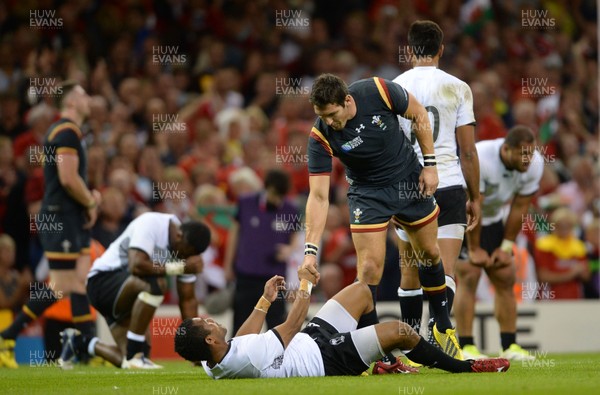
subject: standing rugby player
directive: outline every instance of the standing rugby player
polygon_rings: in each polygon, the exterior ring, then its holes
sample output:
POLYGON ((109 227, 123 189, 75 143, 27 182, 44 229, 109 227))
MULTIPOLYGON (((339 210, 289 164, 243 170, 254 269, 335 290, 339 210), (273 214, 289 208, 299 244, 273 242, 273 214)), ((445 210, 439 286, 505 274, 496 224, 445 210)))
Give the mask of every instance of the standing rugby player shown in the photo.
MULTIPOLYGON (((70 296, 72 316, 77 329, 84 334, 92 334, 94 324, 86 294, 85 279, 89 266, 90 229, 97 219, 97 209, 101 199, 98 191, 90 191, 86 185, 86 155, 82 139, 83 135, 81 127, 90 110, 89 102, 90 98, 83 88, 77 82, 66 82, 61 85, 60 119, 49 128, 43 144, 45 189, 37 229, 52 229, 57 224, 62 227, 62 231, 41 231, 39 236, 44 251, 49 263, 50 288, 44 292, 44 297, 30 299, 9 327, 0 334, 0 364, 12 368, 17 367, 14 357, 15 339, 23 328, 30 322, 38 317, 60 298, 70 296)), ((61 355, 58 362, 62 365, 64 360, 61 355)))
POLYGON ((475 346, 472 334, 476 289, 483 268, 495 289, 495 315, 500 327, 502 357, 515 360, 530 360, 534 358, 516 343, 517 304, 513 289, 515 283, 516 269, 512 255, 514 242, 521 228, 523 216, 527 213, 533 195, 537 192, 544 168, 543 159, 535 147, 535 137, 532 131, 524 126, 514 126, 504 139, 481 141, 476 144, 480 161, 480 184, 482 217, 473 229, 467 232, 468 261, 459 261, 456 268, 459 285, 456 295, 455 311, 460 342, 466 358, 485 358, 475 346), (507 219, 503 222, 503 207, 510 203, 510 209, 507 219))
MULTIPOLYGON (((388 223, 392 220, 404 228, 411 239, 413 247, 429 265, 421 265, 422 271, 421 281, 425 287, 435 290, 429 297, 435 313, 440 342, 444 349, 449 348, 459 352, 458 344, 447 312, 445 278, 436 238, 439 208, 433 196, 438 184, 432 133, 426 109, 409 93, 398 84, 376 77, 358 81, 348 87, 339 77, 329 74, 318 76, 313 85, 310 100, 318 117, 310 133, 309 152, 310 191, 306 208, 306 240, 304 264, 315 264, 320 240, 324 229, 329 203, 330 173, 332 169, 332 157, 337 156, 346 167, 346 177, 350 185, 348 196, 352 237, 357 254, 357 280, 367 283, 376 301, 376 290, 382 276, 388 223), (425 157, 424 166, 420 164, 409 141, 399 128, 398 114, 413 120, 416 125, 416 138, 425 157)), ((378 320, 375 309, 359 321, 359 327, 376 324, 378 320)))
MULTIPOLYGON (((416 21, 410 26, 408 34, 409 52, 413 61, 413 68, 397 77, 394 81, 413 94, 428 112, 432 127, 438 174, 440 182, 434 197, 440 208, 440 214, 438 218, 438 242, 446 276, 446 289, 448 301, 448 312, 452 307, 456 285, 454 279, 454 270, 460 251, 468 218, 470 229, 479 221, 479 163, 475 144, 473 102, 471 90, 465 82, 439 69, 439 61, 444 51, 442 29, 433 21, 416 21), (466 181, 467 195, 462 187, 466 181)), ((419 333, 421 325, 423 298, 423 290, 428 294, 435 290, 420 286, 417 256, 411 247, 408 235, 402 228, 396 227, 401 260, 401 283, 398 292, 403 320, 419 333)), ((423 154, 411 131, 411 121, 399 117, 401 127, 408 136, 421 162, 423 162, 423 154)), ((433 342, 434 315, 430 308, 429 340, 433 342)))

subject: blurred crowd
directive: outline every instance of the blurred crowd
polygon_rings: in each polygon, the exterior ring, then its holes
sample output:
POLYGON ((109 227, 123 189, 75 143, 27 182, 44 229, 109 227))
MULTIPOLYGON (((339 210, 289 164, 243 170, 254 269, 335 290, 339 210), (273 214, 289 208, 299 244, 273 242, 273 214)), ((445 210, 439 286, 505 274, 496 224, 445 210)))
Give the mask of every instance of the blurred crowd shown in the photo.
MULTIPOLYGON (((183 220, 191 218, 207 221, 213 231, 213 244, 204 257, 207 266, 200 298, 225 286, 227 279, 223 267, 228 234, 240 196, 263 191, 263 177, 272 167, 286 170, 292 183, 288 197, 296 204, 301 215, 308 190, 306 145, 315 116, 307 99, 312 80, 323 71, 338 74, 348 83, 375 75, 391 79, 411 67, 406 51, 408 27, 413 20, 432 19, 443 28, 445 48, 440 67, 468 83, 473 91, 477 140, 500 138, 516 123, 532 127, 546 165, 534 208, 524 221, 522 243, 532 258, 552 252, 565 262, 560 276, 550 276, 541 259, 536 260, 538 276, 545 281, 576 281, 583 291, 577 297, 598 297, 599 214, 600 202, 598 66, 596 1, 592 0, 447 0, 386 0, 337 2, 310 0, 140 0, 26 1, 8 0, 0 3, 0 233, 9 235, 15 243, 4 241, 0 248, 15 248, 14 258, 0 250, 0 289, 20 284, 14 270, 43 276, 43 255, 33 224, 44 190, 40 155, 44 134, 58 116, 53 89, 66 79, 77 79, 91 96, 91 116, 84 126, 89 186, 101 191, 103 200, 93 237, 106 248, 138 214, 150 210, 173 213, 183 220), (543 247, 555 244, 535 241, 549 233, 574 245, 572 256, 543 247), (557 208, 568 210, 559 216, 551 217, 557 208)), ((331 203, 322 247, 323 285, 316 298, 325 298, 354 279, 356 260, 351 238, 343 168, 336 162, 332 176, 331 203)), ((390 275, 384 276, 381 297, 393 299, 398 283, 398 255, 392 235, 388 256, 390 275)), ((303 254, 290 253, 288 267, 299 263, 303 254)))

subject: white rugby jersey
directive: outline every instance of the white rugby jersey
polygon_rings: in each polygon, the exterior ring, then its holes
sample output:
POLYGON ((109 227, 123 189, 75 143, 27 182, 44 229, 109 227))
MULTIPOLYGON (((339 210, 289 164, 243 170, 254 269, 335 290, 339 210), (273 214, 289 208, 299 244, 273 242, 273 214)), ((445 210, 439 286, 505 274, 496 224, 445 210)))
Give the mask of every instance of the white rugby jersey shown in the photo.
POLYGON ((480 166, 480 191, 484 197, 482 208, 482 225, 487 226, 503 219, 503 206, 508 203, 515 194, 528 195, 535 193, 538 189, 544 166, 543 157, 535 150, 530 166, 524 174, 514 170, 507 170, 500 158, 500 148, 504 141, 504 137, 493 140, 487 140, 476 143, 480 166))
MULTIPOLYGON (((128 253, 130 248, 135 248, 144 251, 150 258, 154 262, 163 266, 167 261, 182 259, 177 257, 168 249, 169 245, 169 223, 172 221, 179 226, 180 222, 176 215, 150 212, 141 215, 132 221, 121 235, 114 241, 110 245, 106 251, 98 258, 93 263, 88 275, 89 278, 101 272, 105 272, 117 270, 129 265, 128 253)), ((178 279, 183 282, 192 282, 196 280, 196 275, 183 275, 178 279)))
POLYGON ((313 377, 325 375, 323 361, 319 348, 309 335, 301 332, 296 334, 285 350, 282 343, 274 331, 270 330, 261 334, 252 334, 231 338, 230 347, 221 362, 210 368, 206 362, 201 362, 207 374, 214 379, 231 378, 272 378, 295 377, 313 377))
MULTIPOLYGON (((428 111, 429 118, 434 136, 434 147, 437 163, 439 182, 438 189, 465 184, 457 153, 456 128, 462 126, 475 123, 472 94, 469 86, 461 80, 433 66, 425 67, 416 67, 401 74, 393 80, 413 95, 428 111)), ((399 116, 400 125, 406 135, 411 141, 422 165, 423 159, 420 147, 416 139, 411 134, 411 121, 399 116)))

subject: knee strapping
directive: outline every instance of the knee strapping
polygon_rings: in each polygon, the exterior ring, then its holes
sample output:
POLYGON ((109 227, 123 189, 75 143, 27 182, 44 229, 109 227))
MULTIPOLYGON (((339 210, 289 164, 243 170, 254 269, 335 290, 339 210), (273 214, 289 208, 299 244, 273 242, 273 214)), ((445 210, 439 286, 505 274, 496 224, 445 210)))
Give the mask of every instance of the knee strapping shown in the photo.
POLYGON ((138 293, 138 299, 147 304, 154 307, 158 308, 161 304, 164 299, 164 295, 154 295, 149 293, 145 291, 138 293))

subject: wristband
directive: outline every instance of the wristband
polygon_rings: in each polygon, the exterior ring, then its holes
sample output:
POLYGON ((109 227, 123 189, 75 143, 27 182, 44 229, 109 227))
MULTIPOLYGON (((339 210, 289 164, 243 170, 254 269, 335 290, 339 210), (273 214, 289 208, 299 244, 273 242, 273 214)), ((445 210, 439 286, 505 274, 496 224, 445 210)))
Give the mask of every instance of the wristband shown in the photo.
POLYGON ((511 240, 504 239, 501 244, 500 249, 505 252, 512 255, 513 249, 514 241, 509 241, 511 240))
POLYGON ((262 312, 267 313, 267 312, 271 305, 271 301, 270 303, 264 296, 261 296, 261 297, 254 308, 256 310, 258 310, 262 312))
POLYGON ((299 290, 306 292, 309 295, 311 295, 311 293, 313 286, 312 282, 306 279, 302 279, 300 282, 300 285, 299 290))
POLYGON ((437 157, 433 154, 429 154, 427 155, 423 155, 424 160, 435 160, 436 158, 437 157))
POLYGON ((165 271, 167 275, 179 275, 184 274, 185 266, 185 262, 181 261, 177 261, 173 262, 167 262, 165 265, 165 271))
POLYGON ((316 244, 309 243, 305 243, 305 247, 304 254, 307 255, 314 255, 316 256, 318 252, 318 246, 314 245, 316 244))
POLYGON ((437 165, 437 163, 434 159, 434 161, 424 161, 423 166, 426 167, 432 167, 437 165))

